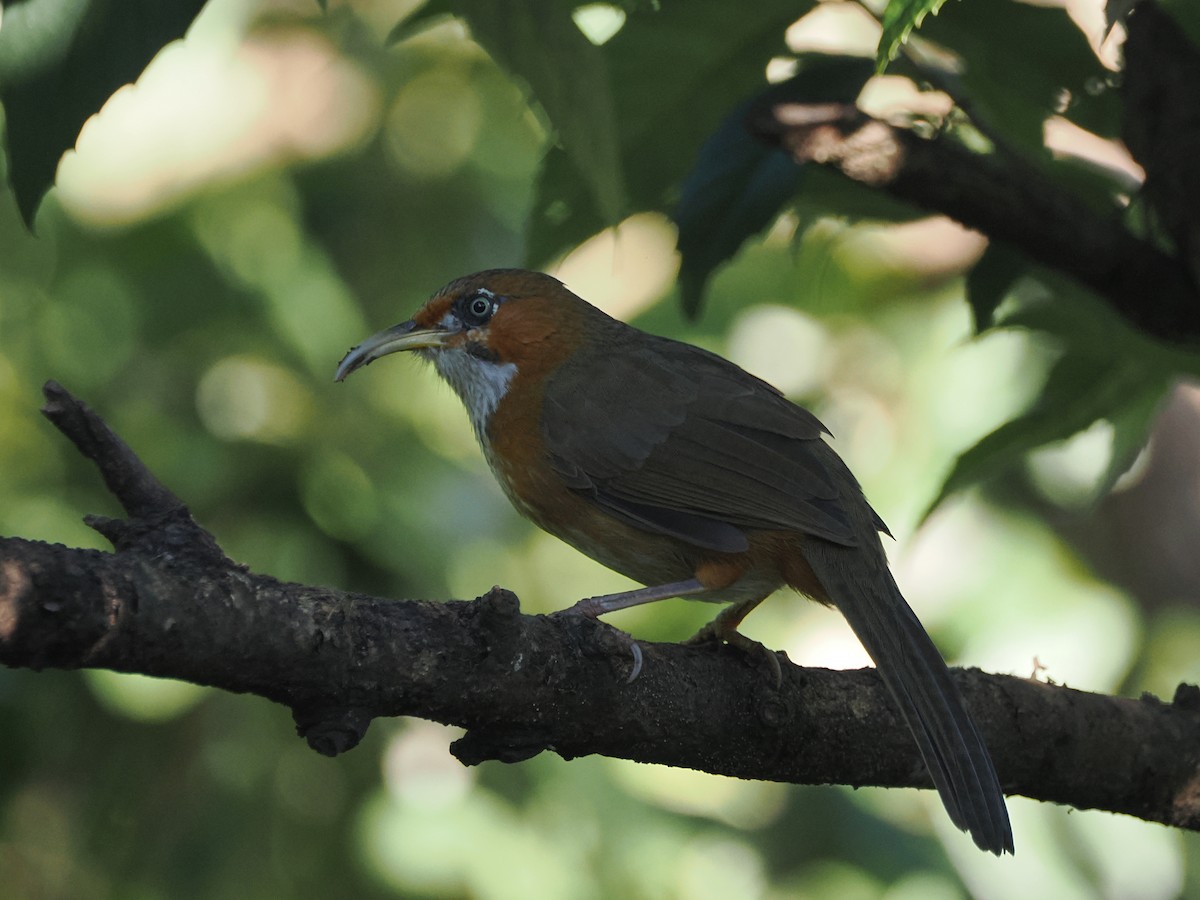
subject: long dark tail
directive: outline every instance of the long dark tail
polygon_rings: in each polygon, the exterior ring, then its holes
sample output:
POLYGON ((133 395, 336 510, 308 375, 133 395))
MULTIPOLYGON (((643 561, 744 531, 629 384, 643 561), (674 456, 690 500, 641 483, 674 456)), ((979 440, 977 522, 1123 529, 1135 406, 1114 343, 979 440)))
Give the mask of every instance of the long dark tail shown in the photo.
POLYGON ((873 660, 895 699, 915 739, 943 803, 954 825, 970 834, 977 846, 998 855, 1013 851, 1013 838, 1005 802, 991 758, 941 655, 897 587, 879 549, 877 560, 874 548, 840 546, 811 538, 804 549, 812 569, 873 660))

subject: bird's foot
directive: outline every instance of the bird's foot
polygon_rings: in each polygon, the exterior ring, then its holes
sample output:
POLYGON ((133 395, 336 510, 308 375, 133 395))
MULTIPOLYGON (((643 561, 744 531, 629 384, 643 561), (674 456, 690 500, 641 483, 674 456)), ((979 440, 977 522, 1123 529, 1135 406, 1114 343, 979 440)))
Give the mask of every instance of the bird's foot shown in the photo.
MULTIPOLYGON (((609 635, 617 642, 625 647, 632 657, 632 666, 629 674, 626 679, 626 683, 633 683, 639 676, 643 668, 643 652, 639 644, 630 634, 607 623, 600 623, 607 626, 609 635)), ((589 602, 599 598, 585 598, 570 607, 551 613, 551 617, 558 617, 575 616, 598 621, 598 615, 605 610, 597 610, 594 603, 589 602)))
MULTIPOLYGON (((596 620, 600 615, 673 597, 684 597, 705 592, 709 588, 697 578, 691 578, 686 580, 655 585, 622 592, 583 598, 572 606, 553 615, 577 615, 596 620)), ((633 666, 626 682, 631 683, 640 675, 643 663, 643 653, 635 638, 613 627, 613 632, 626 642, 633 659, 633 666)))
POLYGON ((697 645, 707 643, 722 643, 738 649, 752 658, 765 661, 776 689, 782 687, 782 669, 776 652, 771 650, 761 643, 745 636, 737 630, 737 623, 726 620, 720 614, 683 643, 690 645, 697 645))

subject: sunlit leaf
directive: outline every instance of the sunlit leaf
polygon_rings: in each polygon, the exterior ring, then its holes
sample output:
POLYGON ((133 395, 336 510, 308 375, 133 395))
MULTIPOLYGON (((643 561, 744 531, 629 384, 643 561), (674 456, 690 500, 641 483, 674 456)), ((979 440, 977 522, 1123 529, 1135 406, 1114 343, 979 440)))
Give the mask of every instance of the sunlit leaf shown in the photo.
POLYGON ((878 71, 882 72, 890 61, 895 57, 900 47, 913 29, 919 27, 926 15, 937 12, 946 0, 890 0, 885 9, 882 18, 883 29, 876 53, 876 63, 878 71))
POLYGON ((30 225, 39 202, 52 185, 59 158, 73 145, 85 120, 98 111, 115 89, 133 81, 164 45, 182 36, 204 4, 204 0, 30 0, 5 4, 0 32, 0 98, 5 110, 10 182, 26 225, 30 225))

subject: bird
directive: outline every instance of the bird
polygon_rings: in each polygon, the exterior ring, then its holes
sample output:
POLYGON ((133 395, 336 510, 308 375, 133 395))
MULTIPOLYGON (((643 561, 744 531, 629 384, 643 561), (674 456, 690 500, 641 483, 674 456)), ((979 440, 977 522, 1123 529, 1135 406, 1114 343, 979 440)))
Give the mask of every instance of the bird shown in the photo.
POLYGON ((696 638, 754 645, 736 630, 742 619, 776 589, 786 586, 840 611, 874 662, 908 726, 950 819, 982 849, 1001 856, 1014 850, 1006 802, 990 755, 944 660, 893 580, 880 535, 888 531, 849 469, 825 439, 831 436, 816 416, 735 364, 702 348, 639 330, 602 312, 550 275, 519 269, 489 269, 454 280, 436 292, 410 319, 369 337, 349 351, 335 370, 336 382, 382 356, 409 350, 430 362, 463 402, 488 465, 514 508, 537 525, 602 564, 639 582, 643 588, 582 599, 569 610, 593 618, 611 611, 677 596, 726 605, 696 638))

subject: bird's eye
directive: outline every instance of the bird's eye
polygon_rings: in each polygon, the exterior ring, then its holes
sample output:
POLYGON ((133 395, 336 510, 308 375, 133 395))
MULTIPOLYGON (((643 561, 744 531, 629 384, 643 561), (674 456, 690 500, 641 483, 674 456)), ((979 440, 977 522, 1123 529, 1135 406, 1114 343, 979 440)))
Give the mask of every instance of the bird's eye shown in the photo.
POLYGON ((491 298, 481 294, 477 294, 468 301, 465 307, 465 319, 469 325, 480 325, 486 322, 491 316, 494 310, 494 302, 491 298))

